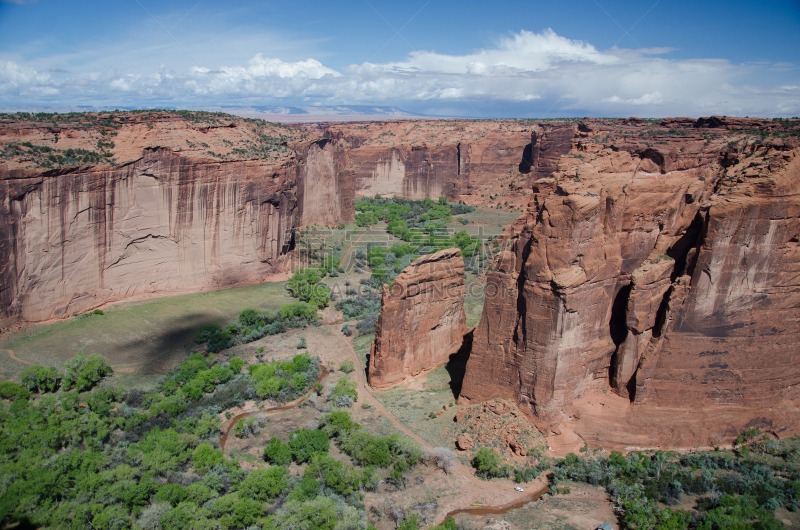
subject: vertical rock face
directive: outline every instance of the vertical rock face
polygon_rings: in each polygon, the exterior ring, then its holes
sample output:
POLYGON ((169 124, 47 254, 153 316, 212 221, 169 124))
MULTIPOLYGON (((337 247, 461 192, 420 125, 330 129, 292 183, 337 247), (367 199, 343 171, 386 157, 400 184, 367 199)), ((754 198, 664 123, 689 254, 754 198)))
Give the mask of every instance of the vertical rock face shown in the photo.
POLYGON ((524 158, 524 163, 529 164, 527 168, 523 167, 523 172, 529 173, 528 185, 542 178, 547 178, 558 169, 558 165, 562 155, 567 154, 573 146, 571 142, 575 135, 575 128, 571 125, 552 125, 546 124, 533 127, 531 134, 530 155, 524 158))
MULTIPOLYGON (((354 166, 356 193, 362 196, 381 195, 385 197, 397 196, 410 199, 437 198, 441 196, 473 202, 480 201, 481 192, 487 192, 501 177, 517 176, 523 167, 526 174, 530 164, 525 157, 530 155, 530 128, 513 121, 493 121, 473 122, 442 120, 416 121, 378 122, 359 124, 330 124, 324 128, 325 135, 342 140, 349 146, 348 150, 354 166)), ((305 130, 318 131, 320 125, 308 125, 305 130)))
POLYGON ((369 383, 372 387, 382 389, 393 387, 419 374, 441 366, 448 362, 450 356, 460 350, 466 329, 463 304, 465 292, 464 277, 464 264, 460 249, 454 248, 419 257, 399 275, 395 279, 391 289, 385 284, 383 290, 380 315, 376 327, 376 338, 372 346, 369 362, 369 383))
POLYGON ((509 229, 506 251, 500 253, 488 280, 486 302, 466 371, 459 402, 468 403, 499 397, 512 398, 544 425, 562 423, 578 416, 574 405, 582 397, 608 386, 634 404, 618 418, 621 430, 607 424, 583 425, 585 440, 623 442, 624 435, 643 434, 667 443, 706 444, 715 436, 739 432, 744 426, 757 426, 778 433, 797 432, 800 427, 794 419, 800 400, 797 346, 800 336, 800 164, 797 141, 776 139, 758 143, 744 135, 724 138, 740 145, 734 153, 723 142, 698 144, 694 131, 668 145, 626 145, 614 148, 590 142, 592 127, 573 142, 573 156, 562 157, 553 176, 536 180, 527 213, 509 229), (694 411, 714 410, 712 417, 684 430, 694 411))
POLYGON ((112 301, 150 293, 191 291, 257 282, 277 268, 290 247, 296 212, 291 166, 267 167, 257 162, 193 163, 165 149, 148 149, 140 160, 122 167, 30 174, 29 170, 0 181, 4 194, 0 254, 4 267, 2 271, 2 316, 34 321, 67 316, 112 301))
POLYGON ((353 168, 343 142, 324 139, 299 146, 296 149, 300 156, 297 166, 297 189, 300 213, 300 226, 307 226, 315 224, 330 227, 348 223, 354 219, 355 201, 353 168))
POLYGON ((142 123, 143 114, 133 114, 132 123, 116 124, 110 135, 94 124, 61 130, 30 124, 0 128, 0 141, 48 145, 57 150, 93 148, 99 141, 116 143, 114 155, 122 164, 54 169, 35 169, 23 156, 0 163, 0 188, 4 200, 0 206, 0 321, 37 321, 70 316, 113 301, 162 293, 191 292, 259 282, 283 267, 286 255, 294 246, 294 228, 314 223, 334 226, 354 219, 354 191, 352 167, 341 140, 298 141, 293 148, 270 146, 252 155, 255 159, 235 160, 238 152, 251 148, 267 135, 296 134, 276 126, 232 120, 215 128, 169 116, 142 123), (182 151, 188 145, 203 147, 186 153, 182 151), (217 153, 228 148, 228 156, 217 153))

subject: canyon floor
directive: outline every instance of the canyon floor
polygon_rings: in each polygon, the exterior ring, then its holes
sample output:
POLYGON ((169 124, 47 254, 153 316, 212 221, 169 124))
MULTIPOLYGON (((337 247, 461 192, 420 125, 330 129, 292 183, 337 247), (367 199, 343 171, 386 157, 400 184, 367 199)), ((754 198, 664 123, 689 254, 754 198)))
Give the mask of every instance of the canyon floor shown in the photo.
MULTIPOLYGON (((234 320, 244 308, 276 309, 291 300, 285 290, 288 273, 256 285, 192 294, 184 294, 110 304, 99 314, 90 313, 65 320, 17 327, 0 336, 0 379, 16 379, 24 368, 34 364, 60 364, 79 351, 107 355, 115 371, 114 382, 127 387, 150 388, 198 347, 193 338, 201 324, 234 320)), ((333 369, 320 383, 331 388, 343 374, 341 363, 352 360, 357 368, 350 374, 358 383, 359 399, 352 409, 352 417, 369 432, 383 436, 397 433, 411 437, 424 447, 454 447, 455 438, 464 426, 452 420, 462 407, 455 405, 461 373, 452 366, 439 368, 392 389, 377 392, 366 385, 366 365, 374 333, 346 338, 340 330, 345 321, 341 312, 331 307, 324 309, 321 325, 291 330, 219 352, 219 357, 238 356, 247 361, 289 359, 298 353, 297 343, 304 336, 309 352, 333 369)), ((579 528, 614 520, 611 501, 602 488, 583 487, 575 493, 555 495, 517 509, 518 504, 538 494, 548 483, 544 475, 524 486, 524 494, 514 490, 515 483, 509 479, 481 480, 468 462, 480 446, 491 446, 491 442, 460 452, 456 470, 448 475, 433 467, 417 466, 404 491, 386 482, 363 499, 373 524, 382 530, 394 529, 394 523, 386 514, 394 503, 419 514, 425 525, 440 524, 449 513, 467 509, 477 513, 456 513, 462 528, 528 529, 533 519, 536 528, 579 528), (493 512, 515 506, 502 514, 480 512, 493 512)), ((253 403, 227 413, 231 418, 243 411, 254 412, 264 426, 258 435, 245 438, 230 437, 224 451, 247 467, 264 467, 263 448, 270 437, 286 438, 294 429, 316 426, 325 400, 314 396, 302 405, 290 410, 259 415, 253 403)), ((344 274, 325 280, 333 292, 340 293, 368 278, 370 271, 353 272, 354 255, 378 240, 394 239, 381 228, 363 234, 353 224, 342 229, 325 229, 311 237, 322 237, 330 246, 340 242, 344 274)), ((451 228, 478 236, 495 237, 520 214, 516 211, 478 210, 464 215, 470 224, 452 223, 451 228)), ((477 326, 483 306, 484 278, 468 272, 465 305, 468 326, 477 326)), ((546 445, 546 439, 530 428, 530 444, 546 445)), ((350 459, 334 447, 330 454, 346 462, 350 459)), ((302 473, 300 467, 292 465, 289 473, 302 473)), ((506 449, 498 436, 499 449, 506 449)))

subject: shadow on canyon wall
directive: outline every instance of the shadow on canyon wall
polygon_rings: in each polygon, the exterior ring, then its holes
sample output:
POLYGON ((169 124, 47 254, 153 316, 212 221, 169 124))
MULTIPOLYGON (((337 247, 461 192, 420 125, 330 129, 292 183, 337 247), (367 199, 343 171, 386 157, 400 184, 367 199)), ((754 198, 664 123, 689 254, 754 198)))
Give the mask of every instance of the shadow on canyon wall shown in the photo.
POLYGON ((474 329, 465 334, 461 348, 454 354, 450 355, 450 359, 446 365, 446 368, 450 376, 450 386, 455 400, 459 398, 466 369, 467 362, 469 358, 472 347, 474 329))

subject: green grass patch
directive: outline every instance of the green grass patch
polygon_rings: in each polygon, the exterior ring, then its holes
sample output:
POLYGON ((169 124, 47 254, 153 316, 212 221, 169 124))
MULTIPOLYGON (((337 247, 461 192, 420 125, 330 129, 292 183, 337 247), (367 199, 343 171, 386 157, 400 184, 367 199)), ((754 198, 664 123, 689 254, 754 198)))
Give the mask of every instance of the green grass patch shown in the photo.
POLYGON ((371 345, 375 338, 375 333, 369 333, 371 334, 359 335, 353 341, 353 346, 363 367, 367 367, 367 357, 370 352, 371 345))
MULTIPOLYGON (((161 298, 138 302, 127 302, 104 310, 104 314, 88 318, 76 317, 65 321, 31 326, 24 332, 6 334, 0 344, 0 348, 10 349, 15 357, 32 364, 59 365, 80 351, 102 354, 108 358, 118 377, 122 377, 131 385, 145 383, 183 359, 198 346, 193 340, 201 325, 212 323, 223 324, 237 317, 242 310, 249 307, 275 310, 292 300, 284 295, 283 283, 264 283, 256 285, 210 292, 161 298)), ((15 360, 5 351, 0 351, 0 378, 10 379, 18 376, 27 366, 15 360)))

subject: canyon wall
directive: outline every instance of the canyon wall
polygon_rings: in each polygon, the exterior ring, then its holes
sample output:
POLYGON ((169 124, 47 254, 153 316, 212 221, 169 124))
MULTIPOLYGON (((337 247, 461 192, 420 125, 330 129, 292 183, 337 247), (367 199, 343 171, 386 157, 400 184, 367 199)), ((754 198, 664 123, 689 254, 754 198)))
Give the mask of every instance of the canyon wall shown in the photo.
POLYGON ((165 149, 147 150, 139 161, 117 168, 59 171, 41 175, 19 174, 1 181, 5 197, 0 256, 6 266, 2 272, 4 316, 32 320, 44 320, 82 312, 107 302, 145 294, 195 291, 256 282, 278 268, 280 259, 289 251, 296 212, 292 167, 266 168, 256 161, 227 163, 192 163, 165 149))
MULTIPOLYGON (((708 122, 615 123, 587 120, 575 131, 570 154, 561 157, 553 174, 534 181, 528 211, 507 232, 506 245, 487 280, 486 304, 474 340, 459 401, 469 403, 497 397, 512 398, 547 432, 559 433, 567 425, 583 441, 609 445, 717 445, 752 426, 781 436, 798 432, 797 414, 800 403, 800 371, 797 344, 800 339, 800 148, 796 138, 777 138, 719 127, 712 136, 703 130, 708 122), (599 392, 610 388, 620 398, 615 401, 599 392)), ((734 129, 758 128, 754 120, 734 129)))
MULTIPOLYGON (((352 221, 354 214, 352 167, 341 142, 323 140, 297 141, 291 149, 276 144, 256 159, 234 160, 236 144, 248 147, 266 132, 262 126, 251 132, 244 121, 212 127, 170 118, 146 123, 134 122, 114 129, 114 154, 122 164, 65 168, 32 168, 25 154, 0 166, 0 188, 4 197, 0 213, 0 321, 37 321, 71 316, 113 301, 162 293, 192 292, 255 283, 283 268, 287 253, 293 248, 295 228, 313 223, 335 225, 352 221), (226 147, 231 155, 218 154, 226 147), (199 149, 185 150, 191 144, 199 149)), ((5 129, 5 139, 51 146, 59 152, 94 145, 98 127, 47 129, 34 125, 5 129)))
MULTIPOLYGON (((412 199, 436 198, 443 196, 453 200, 462 200, 470 204, 488 203, 490 194, 500 196, 501 178, 507 181, 502 193, 504 197, 511 192, 513 199, 522 198, 525 194, 512 192, 522 190, 538 148, 531 148, 531 125, 513 120, 471 121, 463 120, 410 120, 406 121, 359 123, 298 125, 297 127, 329 137, 343 140, 347 145, 354 166, 356 194, 360 196, 396 196, 412 199)), ((540 136, 546 137, 551 152, 554 135, 546 135, 540 126, 540 136)))
POLYGON ((353 222, 355 210, 354 171, 347 149, 342 142, 325 139, 302 144, 295 148, 299 155, 296 180, 299 212, 299 226, 318 225, 332 227, 353 222))
POLYGON ((384 389, 393 387, 415 376, 444 365, 461 348, 466 330, 464 304, 465 289, 464 278, 464 262, 459 248, 453 248, 420 257, 407 267, 395 279, 390 289, 387 283, 383 288, 380 313, 376 327, 376 337, 372 345, 369 361, 368 380, 373 388, 384 389))

